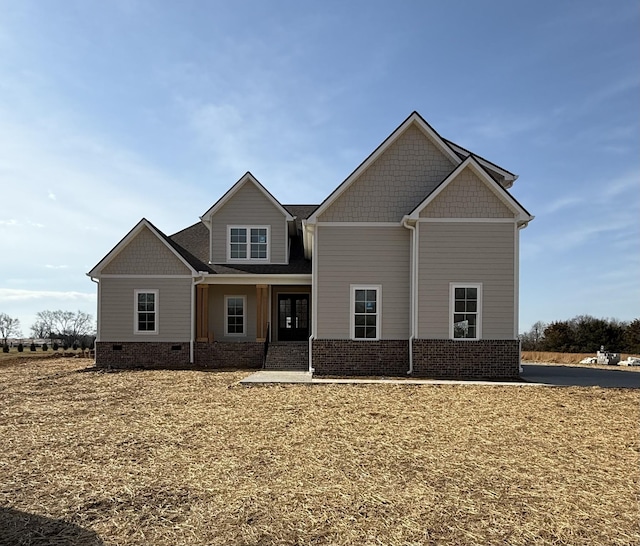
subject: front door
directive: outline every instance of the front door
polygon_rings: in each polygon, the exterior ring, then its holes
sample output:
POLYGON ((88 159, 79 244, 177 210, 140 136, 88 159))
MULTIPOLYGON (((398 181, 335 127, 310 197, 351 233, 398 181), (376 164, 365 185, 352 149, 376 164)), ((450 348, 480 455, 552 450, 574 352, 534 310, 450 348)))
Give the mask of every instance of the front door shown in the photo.
POLYGON ((278 294, 278 341, 303 341, 308 339, 309 335, 309 294, 278 294))

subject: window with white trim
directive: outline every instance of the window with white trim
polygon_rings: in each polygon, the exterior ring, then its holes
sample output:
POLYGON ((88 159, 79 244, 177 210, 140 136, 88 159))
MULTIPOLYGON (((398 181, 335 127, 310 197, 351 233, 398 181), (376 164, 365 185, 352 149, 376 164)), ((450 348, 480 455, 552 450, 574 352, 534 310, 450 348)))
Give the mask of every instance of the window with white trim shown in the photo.
POLYGON ((134 291, 134 333, 139 334, 158 334, 158 290, 139 289, 134 291))
POLYGON ((455 339, 480 339, 481 335, 482 284, 478 283, 450 283, 450 338, 455 339))
POLYGON ((268 260, 269 256, 269 226, 228 226, 228 252, 227 254, 229 261, 245 260, 249 261, 253 260, 264 261, 268 260))
POLYGON ((367 286, 360 286, 352 285, 351 290, 351 308, 352 312, 351 325, 351 339, 376 340, 380 338, 381 298, 381 288, 379 285, 367 286))
POLYGON ((231 336, 246 336, 246 296, 225 296, 225 334, 231 336))

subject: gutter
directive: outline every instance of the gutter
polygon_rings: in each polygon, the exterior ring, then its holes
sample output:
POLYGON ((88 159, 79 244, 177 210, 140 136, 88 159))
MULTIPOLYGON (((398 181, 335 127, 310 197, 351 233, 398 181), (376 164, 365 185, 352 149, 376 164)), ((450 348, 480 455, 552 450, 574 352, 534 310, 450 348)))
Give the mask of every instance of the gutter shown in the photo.
POLYGON ((416 227, 409 224, 408 217, 405 216, 402 221, 403 226, 411 231, 411 262, 410 285, 410 336, 408 341, 409 343, 409 370, 407 371, 407 375, 413 375, 413 342, 415 338, 415 314, 415 296, 416 288, 415 277, 417 257, 416 246, 416 227))
MULTIPOLYGON (((96 321, 97 328, 96 329, 96 338, 95 342, 101 341, 100 340, 100 311, 101 303, 100 284, 99 280, 95 278, 90 276, 90 280, 96 283, 97 287, 97 306, 96 310, 97 314, 96 321)), ((94 352, 95 350, 95 343, 94 344, 94 352)))

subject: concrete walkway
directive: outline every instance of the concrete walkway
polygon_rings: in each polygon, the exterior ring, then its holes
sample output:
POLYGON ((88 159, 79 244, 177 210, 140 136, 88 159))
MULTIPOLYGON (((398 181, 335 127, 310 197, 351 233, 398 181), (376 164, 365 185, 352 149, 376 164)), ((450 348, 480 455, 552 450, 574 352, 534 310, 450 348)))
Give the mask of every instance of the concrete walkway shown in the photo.
POLYGON ((380 379, 358 378, 325 378, 313 377, 310 372, 261 370, 248 376, 239 382, 242 385, 247 386, 277 384, 308 384, 312 385, 331 384, 373 384, 408 385, 474 385, 497 386, 542 386, 541 383, 509 381, 476 381, 446 380, 405 378, 384 378, 380 379))

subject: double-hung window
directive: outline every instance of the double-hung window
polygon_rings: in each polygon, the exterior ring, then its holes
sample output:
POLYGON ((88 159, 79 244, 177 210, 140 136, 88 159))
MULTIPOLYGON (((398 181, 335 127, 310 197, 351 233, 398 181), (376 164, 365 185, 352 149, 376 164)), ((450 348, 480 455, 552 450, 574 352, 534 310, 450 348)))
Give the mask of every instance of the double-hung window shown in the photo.
POLYGON ((158 290, 145 290, 141 289, 134 291, 134 333, 139 334, 158 334, 158 290))
POLYGON ((363 286, 351 285, 351 308, 352 312, 351 323, 351 335, 352 339, 377 340, 380 338, 381 321, 381 286, 377 285, 369 286, 363 286))
POLYGON ((450 283, 450 338, 455 339, 469 339, 476 340, 481 338, 481 317, 482 295, 482 284, 476 283, 450 283))
POLYGON ((249 261, 254 260, 263 261, 268 260, 269 254, 268 243, 269 245, 269 228, 266 226, 228 226, 228 257, 230 261, 245 260, 249 261))
POLYGON ((231 336, 246 336, 246 296, 225 296, 225 334, 231 336))

